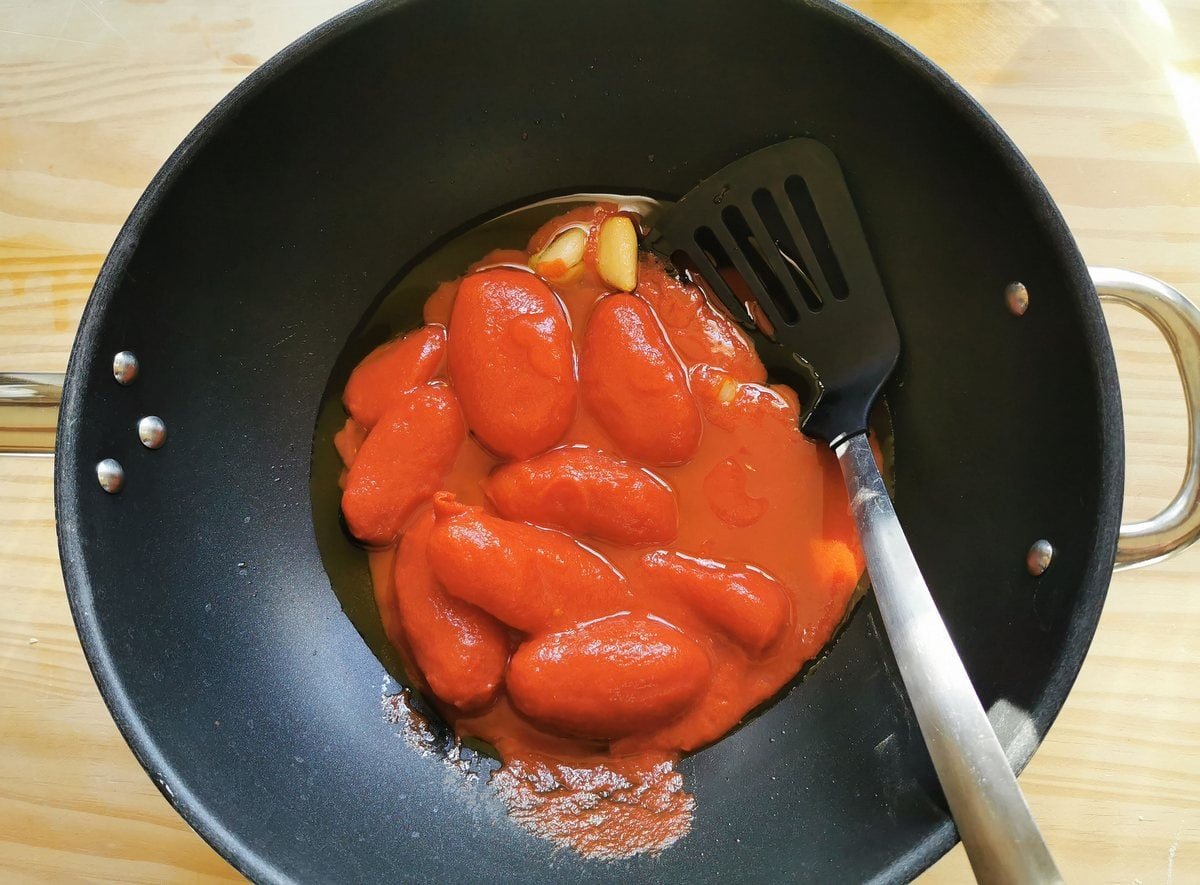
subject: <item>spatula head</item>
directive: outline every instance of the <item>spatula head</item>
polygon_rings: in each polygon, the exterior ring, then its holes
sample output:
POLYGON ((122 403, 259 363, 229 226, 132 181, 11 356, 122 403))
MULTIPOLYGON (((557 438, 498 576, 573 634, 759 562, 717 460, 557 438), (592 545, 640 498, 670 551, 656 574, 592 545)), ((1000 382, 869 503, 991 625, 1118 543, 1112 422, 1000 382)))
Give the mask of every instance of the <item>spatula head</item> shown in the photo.
POLYGON ((802 380, 816 395, 802 421, 803 432, 832 444, 866 429, 870 410, 899 357, 899 338, 892 313, 840 166, 832 152, 814 139, 794 139, 756 151, 730 164, 686 194, 659 222, 653 248, 701 278, 741 325, 750 332, 769 371, 781 380, 802 380))

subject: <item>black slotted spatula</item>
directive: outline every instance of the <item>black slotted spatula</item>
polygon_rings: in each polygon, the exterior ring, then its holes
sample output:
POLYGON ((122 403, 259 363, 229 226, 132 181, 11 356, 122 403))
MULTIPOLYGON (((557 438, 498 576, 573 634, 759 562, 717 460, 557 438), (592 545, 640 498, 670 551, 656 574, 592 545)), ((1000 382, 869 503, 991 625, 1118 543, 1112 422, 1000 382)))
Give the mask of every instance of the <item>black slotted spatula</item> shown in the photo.
POLYGON ((681 252, 744 329, 751 334, 768 369, 784 378, 811 373, 821 393, 804 417, 803 431, 834 446, 848 435, 866 432, 868 413, 899 359, 900 339, 865 236, 836 158, 828 148, 813 139, 797 139, 770 146, 737 160, 697 186, 671 208, 657 227, 659 238, 652 246, 678 261, 681 252))
POLYGON ((943 623, 903 533, 867 439, 868 414, 900 357, 900 340, 887 297, 838 161, 829 149, 813 139, 795 139, 764 148, 735 161, 693 189, 659 220, 652 248, 696 272, 753 339, 767 369, 782 380, 807 378, 815 398, 802 418, 803 432, 830 445, 840 462, 884 625, 924 738, 977 879, 987 883, 1054 882, 1062 880, 943 623))

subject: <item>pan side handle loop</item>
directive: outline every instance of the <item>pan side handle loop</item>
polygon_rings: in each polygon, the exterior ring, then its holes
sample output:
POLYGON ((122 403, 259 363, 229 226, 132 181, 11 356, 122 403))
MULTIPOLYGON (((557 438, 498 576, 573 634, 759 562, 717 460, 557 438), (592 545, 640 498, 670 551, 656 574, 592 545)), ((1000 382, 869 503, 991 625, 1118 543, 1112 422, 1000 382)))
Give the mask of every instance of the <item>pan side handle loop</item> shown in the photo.
POLYGON ((49 454, 54 452, 56 429, 64 379, 60 373, 0 373, 0 454, 49 454))
POLYGON ((1093 267, 1089 270, 1098 295, 1101 299, 1130 307, 1151 320, 1164 337, 1173 355, 1182 384, 1187 411, 1188 437, 1187 464, 1184 479, 1175 497, 1160 513, 1150 519, 1121 525, 1117 547, 1116 569, 1127 569, 1157 562, 1185 549, 1200 537, 1200 310, 1176 289, 1148 275, 1115 268, 1093 267))

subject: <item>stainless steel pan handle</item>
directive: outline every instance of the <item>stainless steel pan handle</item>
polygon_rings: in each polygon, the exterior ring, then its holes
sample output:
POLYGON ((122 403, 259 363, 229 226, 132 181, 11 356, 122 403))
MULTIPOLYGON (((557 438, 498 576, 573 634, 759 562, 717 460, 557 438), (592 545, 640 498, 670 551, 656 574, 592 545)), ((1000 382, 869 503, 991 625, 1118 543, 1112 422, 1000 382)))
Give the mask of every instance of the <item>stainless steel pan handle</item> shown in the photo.
POLYGON ((1188 450, 1185 477, 1175 497, 1159 514, 1147 520, 1121 525, 1116 558, 1116 569, 1138 567, 1159 561, 1186 548, 1200 537, 1200 310, 1176 289, 1148 275, 1107 267, 1089 268, 1097 294, 1102 299, 1130 307, 1149 318, 1163 335, 1173 355, 1182 383, 1187 410, 1188 450))
POLYGON ((0 373, 0 453, 47 454, 54 452, 56 428, 64 378, 61 374, 45 373, 0 373))

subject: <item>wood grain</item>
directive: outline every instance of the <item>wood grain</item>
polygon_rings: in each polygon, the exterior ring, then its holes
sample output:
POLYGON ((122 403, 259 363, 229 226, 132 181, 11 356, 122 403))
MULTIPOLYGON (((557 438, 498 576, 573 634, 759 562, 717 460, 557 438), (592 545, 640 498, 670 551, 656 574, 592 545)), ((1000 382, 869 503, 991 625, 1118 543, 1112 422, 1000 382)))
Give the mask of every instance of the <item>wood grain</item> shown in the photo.
MULTIPOLYGON (((116 232, 154 171, 201 116, 252 69, 291 40, 348 5, 334 0, 226 0, 198 5, 181 0, 41 0, 0 4, 0 371, 62 371, 87 293, 116 232)), ((1059 203, 1088 261, 1153 272, 1200 300, 1200 5, 1194 0, 921 0, 854 4, 932 57, 979 99, 1025 152, 1059 203)), ((0 823, 0 880, 15 881, 197 882, 240 878, 178 818, 150 783, 119 736, 92 682, 70 620, 57 561, 49 458, 0 457, 0 823)), ((1059 720, 1021 780, 1070 882, 1200 882, 1200 583, 1200 548, 1158 566, 1116 576, 1090 656, 1059 720)), ((1124 310, 1108 313, 1120 368, 1129 444, 1126 508, 1131 517, 1148 516, 1171 496, 1183 470, 1185 413, 1168 352, 1148 323, 1124 310)), ((964 853, 958 847, 923 878, 931 884, 969 879, 964 853)))

